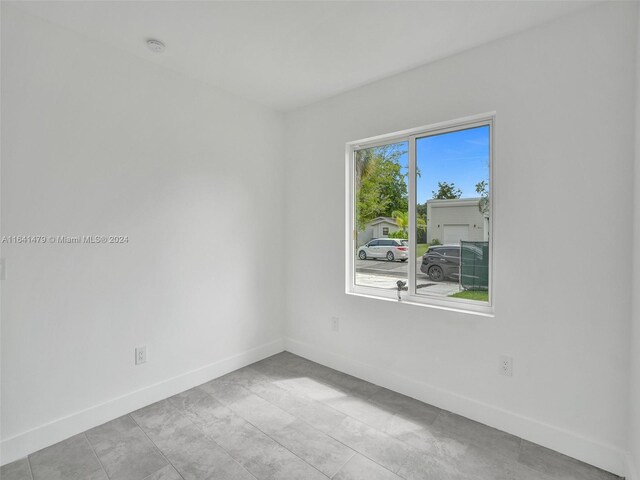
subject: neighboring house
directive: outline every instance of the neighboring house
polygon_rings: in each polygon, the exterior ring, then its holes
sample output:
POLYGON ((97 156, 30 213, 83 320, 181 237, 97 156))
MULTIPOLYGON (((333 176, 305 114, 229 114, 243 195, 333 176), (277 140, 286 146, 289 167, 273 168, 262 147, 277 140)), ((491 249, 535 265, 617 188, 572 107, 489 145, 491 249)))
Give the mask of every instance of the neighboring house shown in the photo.
POLYGON ((427 201, 427 240, 431 243, 434 239, 443 244, 458 244, 461 240, 468 241, 488 241, 489 225, 489 217, 478 210, 480 198, 464 198, 462 199, 436 199, 427 201))
POLYGON ((357 243, 359 247, 374 238, 386 237, 391 233, 400 230, 397 225, 394 219, 389 217, 377 217, 366 224, 364 231, 358 232, 358 239, 357 243))

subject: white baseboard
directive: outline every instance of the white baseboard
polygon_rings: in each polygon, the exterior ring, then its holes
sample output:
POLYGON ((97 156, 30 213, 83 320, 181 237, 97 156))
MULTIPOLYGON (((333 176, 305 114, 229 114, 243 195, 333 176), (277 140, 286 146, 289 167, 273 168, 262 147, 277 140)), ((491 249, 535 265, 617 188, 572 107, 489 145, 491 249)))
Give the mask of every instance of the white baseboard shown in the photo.
POLYGON ((635 480, 640 480, 637 476, 633 476, 627 469, 632 468, 626 452, 615 446, 606 444, 570 431, 467 397, 412 379, 379 367, 366 364, 339 354, 322 350, 312 345, 289 338, 285 338, 285 350, 313 361, 417 399, 520 437, 600 468, 609 472, 635 480))
POLYGON ((284 341, 280 339, 223 359, 202 367, 140 389, 53 421, 9 438, 0 441, 0 464, 3 465, 24 457, 36 451, 148 405, 196 386, 267 357, 283 351, 284 341))
POLYGON ((631 455, 618 448, 524 416, 408 378, 394 372, 369 365, 332 352, 323 351, 309 344, 289 338, 274 341, 157 383, 64 417, 3 440, 0 444, 1 466, 77 434, 128 413, 280 352, 286 350, 325 365, 491 426, 526 439, 621 476, 626 476, 627 480, 640 480, 637 468, 631 455))

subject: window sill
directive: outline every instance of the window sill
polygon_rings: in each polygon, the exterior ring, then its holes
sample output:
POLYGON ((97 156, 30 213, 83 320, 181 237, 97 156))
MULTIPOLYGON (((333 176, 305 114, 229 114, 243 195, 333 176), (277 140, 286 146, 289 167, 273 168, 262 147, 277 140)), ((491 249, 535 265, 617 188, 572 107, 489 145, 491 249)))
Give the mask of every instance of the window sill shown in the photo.
POLYGON ((393 292, 393 296, 387 296, 369 292, 359 290, 347 290, 345 294, 365 298, 415 306, 424 307, 456 313, 460 313, 490 318, 495 318, 494 309, 492 305, 479 305, 458 300, 453 301, 442 299, 433 299, 408 295, 404 293, 401 301, 398 300, 396 292, 393 292))

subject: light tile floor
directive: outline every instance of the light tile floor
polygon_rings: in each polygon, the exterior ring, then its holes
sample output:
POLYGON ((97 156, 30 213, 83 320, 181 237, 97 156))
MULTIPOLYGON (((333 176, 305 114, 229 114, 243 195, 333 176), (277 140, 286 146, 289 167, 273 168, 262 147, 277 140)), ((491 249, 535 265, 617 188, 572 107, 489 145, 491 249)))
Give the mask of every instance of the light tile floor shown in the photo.
POLYGON ((284 352, 87 431, 3 467, 0 471, 1 480, 320 480, 329 478, 341 480, 612 480, 618 477, 519 438, 290 354, 284 352))

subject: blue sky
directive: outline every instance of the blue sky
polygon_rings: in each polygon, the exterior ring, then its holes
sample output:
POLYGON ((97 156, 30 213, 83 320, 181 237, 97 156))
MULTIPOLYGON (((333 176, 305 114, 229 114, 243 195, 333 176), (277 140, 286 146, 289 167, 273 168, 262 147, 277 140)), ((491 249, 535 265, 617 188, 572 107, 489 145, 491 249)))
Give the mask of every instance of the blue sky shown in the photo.
POLYGON ((480 180, 489 180, 489 126, 482 126, 418 139, 416 143, 416 157, 418 169, 421 175, 417 180, 417 195, 418 203, 423 203, 434 196, 432 192, 438 189, 437 185, 439 181, 453 182, 456 186, 462 190, 462 197, 478 197, 474 187, 480 180))
MULTIPOLYGON (((439 181, 454 182, 456 187, 462 189, 462 198, 477 197, 475 186, 479 181, 484 180, 488 181, 489 173, 489 126, 483 126, 474 128, 425 137, 417 140, 416 149, 417 167, 421 174, 417 181, 417 195, 418 203, 423 203, 433 197, 433 191, 437 191, 439 181)), ((408 154, 404 154, 398 160, 405 170, 408 169, 408 154)))

